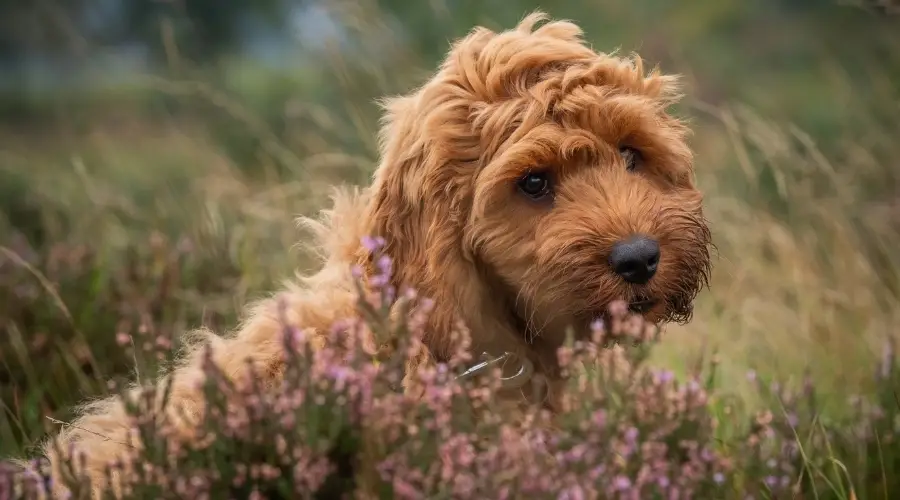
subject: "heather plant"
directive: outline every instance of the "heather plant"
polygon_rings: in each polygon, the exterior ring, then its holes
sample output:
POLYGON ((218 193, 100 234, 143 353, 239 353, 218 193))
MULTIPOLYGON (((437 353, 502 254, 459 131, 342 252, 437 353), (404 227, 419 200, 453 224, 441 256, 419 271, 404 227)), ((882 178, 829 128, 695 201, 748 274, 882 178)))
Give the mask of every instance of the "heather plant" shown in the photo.
MULTIPOLYGON (((411 375, 419 391, 401 391, 400 385, 408 359, 422 354, 421 333, 431 302, 411 290, 395 291, 390 285, 391 260, 381 255, 369 288, 359 287, 358 315, 336 324, 324 348, 314 348, 302 325, 283 324, 284 375, 275 387, 264 387, 249 364, 246 377, 230 380, 213 364, 210 349, 205 351, 203 390, 207 404, 190 439, 174 432, 172 413, 161 411, 168 402, 168 387, 148 389, 127 400, 134 448, 121 462, 109 464, 104 498, 654 498, 786 498, 813 492, 825 497, 853 498, 853 484, 879 484, 886 492, 895 488, 887 472, 899 464, 893 450, 899 415, 894 388, 899 384, 891 350, 877 374, 881 389, 878 400, 858 402, 853 426, 820 421, 814 382, 807 378, 796 393, 751 374, 769 405, 744 427, 728 420, 728 413, 714 410, 725 403, 715 388, 715 361, 704 379, 699 369, 680 382, 673 373, 648 366, 647 359, 661 332, 628 312, 623 302, 614 303, 586 337, 573 335, 559 351, 559 362, 570 383, 560 402, 563 411, 554 416, 537 404, 545 394, 538 378, 528 390, 535 397, 513 406, 506 405, 497 367, 461 378, 473 361, 468 352, 468 331, 458 329, 459 351, 447 364, 424 365, 411 375), (833 473, 838 466, 846 472, 842 477, 833 473)), ((0 498, 40 498, 51 487, 45 468, 38 462, 26 470, 0 469, 0 498)), ((134 338, 121 333, 119 339, 135 360, 160 361, 170 357, 171 340, 145 332, 134 338)), ((88 498, 91 485, 80 469, 80 458, 90 450, 72 449, 60 479, 75 498, 88 498)), ((382 242, 367 238, 366 245, 376 252, 382 242)))
POLYGON ((875 391, 867 396, 853 395, 845 403, 850 410, 838 417, 830 416, 821 403, 829 397, 819 391, 808 372, 798 387, 767 380, 755 371, 748 372, 747 377, 756 387, 767 409, 759 413, 749 427, 747 452, 740 453, 741 465, 746 475, 759 477, 766 486, 791 484, 791 477, 796 477, 791 489, 804 492, 824 491, 840 498, 891 498, 891 492, 900 491, 900 481, 894 471, 900 470, 900 454, 897 447, 897 440, 900 429, 900 382, 893 342, 889 339, 885 344, 881 361, 873 372, 875 391))

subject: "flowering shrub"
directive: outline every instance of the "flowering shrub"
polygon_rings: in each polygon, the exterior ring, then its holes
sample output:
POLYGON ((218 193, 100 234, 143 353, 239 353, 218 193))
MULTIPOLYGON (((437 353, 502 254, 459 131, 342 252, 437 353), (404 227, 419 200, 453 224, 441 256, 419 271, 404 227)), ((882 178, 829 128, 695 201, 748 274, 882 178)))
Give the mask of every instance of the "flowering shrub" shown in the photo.
MULTIPOLYGON (((423 366, 411 376, 421 390, 413 394, 399 389, 407 359, 421 352, 420 334, 430 303, 409 290, 399 293, 390 287, 391 261, 381 256, 371 292, 361 289, 357 316, 335 326, 326 348, 314 350, 301 330, 285 323, 283 337, 285 372, 279 386, 263 389, 251 370, 242 384, 229 381, 206 356, 204 392, 209 403, 197 436, 188 443, 174 439, 165 417, 153 410, 166 402, 167 391, 147 391, 127 406, 143 450, 109 467, 106 498, 570 498, 784 498, 815 493, 820 497, 854 498, 854 484, 874 485, 885 493, 900 485, 887 471, 900 470, 896 438, 900 417, 894 388, 900 385, 891 349, 878 374, 882 391, 876 401, 858 401, 852 427, 821 421, 814 384, 808 380, 796 395, 751 373, 770 406, 745 424, 728 420, 728 403, 715 391, 715 362, 709 364, 705 379, 699 371, 680 382, 673 373, 648 367, 646 359, 658 337, 658 329, 629 313, 622 302, 611 305, 607 319, 596 322, 586 340, 571 340, 559 349, 559 360, 569 384, 559 403, 563 410, 552 416, 538 404, 546 393, 538 378, 522 393, 534 396, 511 406, 509 391, 501 389, 497 369, 483 370, 477 377, 459 377, 472 364, 465 330, 458 331, 460 350, 449 363, 423 366)), ((37 498, 49 488, 49 480, 38 463, 30 469, 0 468, 0 498, 37 498)), ((74 498, 86 498, 89 487, 76 454, 62 478, 74 498)), ((171 348, 169 341, 143 339, 152 358, 171 348)), ((366 244, 376 250, 381 242, 367 239, 366 244)))

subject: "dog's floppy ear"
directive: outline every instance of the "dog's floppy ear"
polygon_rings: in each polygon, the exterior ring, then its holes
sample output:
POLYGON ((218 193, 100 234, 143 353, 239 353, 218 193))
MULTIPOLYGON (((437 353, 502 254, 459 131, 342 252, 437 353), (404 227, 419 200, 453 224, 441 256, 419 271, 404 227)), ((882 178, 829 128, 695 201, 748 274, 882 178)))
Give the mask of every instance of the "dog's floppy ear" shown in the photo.
POLYGON ((460 316, 459 312, 479 305, 483 299, 482 285, 464 243, 466 217, 471 205, 471 177, 476 168, 472 163, 478 159, 478 138, 472 136, 471 125, 467 123, 468 103, 457 95, 457 100, 447 99, 455 95, 433 79, 430 85, 410 96, 391 99, 384 102, 385 113, 380 136, 381 159, 371 189, 366 215, 368 233, 385 239, 385 251, 394 261, 395 286, 410 285, 435 302, 425 342, 438 358, 448 355, 452 348, 450 334, 460 316))
POLYGON ((384 250, 394 259, 396 272, 403 273, 409 266, 422 268, 424 261, 424 241, 416 234, 421 231, 422 217, 421 182, 417 180, 417 166, 423 159, 423 150, 411 111, 412 103, 410 97, 400 97, 382 101, 382 106, 385 111, 379 136, 381 158, 371 187, 367 226, 371 236, 379 236, 385 239, 386 245, 384 250))

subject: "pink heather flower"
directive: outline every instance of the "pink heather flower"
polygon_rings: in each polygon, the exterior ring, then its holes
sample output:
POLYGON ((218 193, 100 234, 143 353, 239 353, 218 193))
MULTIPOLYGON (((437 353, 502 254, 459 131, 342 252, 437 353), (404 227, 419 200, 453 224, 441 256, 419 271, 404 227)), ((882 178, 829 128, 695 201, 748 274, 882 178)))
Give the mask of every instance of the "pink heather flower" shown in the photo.
POLYGON ((631 487, 631 481, 626 477, 622 475, 618 475, 615 479, 613 484, 615 489, 619 491, 624 491, 631 487))
POLYGON ((746 375, 747 380, 751 382, 755 382, 757 377, 757 373, 753 370, 749 370, 746 375))
POLYGON ((376 237, 364 236, 361 240, 362 245, 368 250, 373 253, 377 251, 382 248, 385 244, 385 240, 380 237, 376 237))
POLYGON ((418 293, 415 288, 409 287, 404 287, 402 294, 403 297, 408 300, 411 301, 417 298, 418 298, 418 293))
POLYGON ((131 341, 131 337, 128 333, 120 332, 116 334, 116 341, 119 346, 123 347, 128 345, 131 341))
POLYGON ((635 442, 638 436, 639 432, 637 428, 633 427, 632 427, 627 430, 625 434, 625 438, 628 442, 632 443, 635 442))
POLYGON ((604 473, 606 469, 604 465, 600 464, 592 469, 589 473, 588 476, 591 480, 595 481, 601 477, 604 473))
POLYGON ((375 275, 371 277, 369 281, 372 286, 377 288, 381 288, 385 286, 389 283, 389 277, 378 274, 380 275, 375 275))
POLYGON ((390 281, 390 275, 388 274, 383 276, 388 284, 388 286, 385 286, 383 290, 383 302, 391 304, 395 302, 396 294, 395 287, 389 285, 390 281))
POLYGON ((790 412, 787 416, 787 420, 790 427, 795 428, 799 423, 799 419, 796 414, 790 412))
POLYGON ((667 370, 663 370, 657 373, 658 379, 661 384, 666 384, 674 380, 674 375, 672 371, 667 370))
POLYGON ((382 255, 377 261, 377 266, 380 271, 383 275, 390 275, 392 271, 392 259, 386 255, 382 255))
POLYGON ((601 427, 605 426, 606 422, 606 412, 601 409, 597 409, 593 414, 591 418, 592 423, 597 427, 601 427))
POLYGON ((409 498, 413 499, 417 498, 421 498, 422 495, 417 491, 417 489, 407 482, 399 478, 394 477, 393 484, 394 493, 398 495, 401 498, 409 498))
POLYGON ((626 302, 622 300, 616 300, 609 305, 608 309, 611 315, 615 317, 620 318, 626 315, 628 311, 628 306, 626 302))
POLYGON ((293 343, 295 347, 300 347, 305 344, 306 340, 306 332, 299 328, 289 328, 288 333, 289 338, 293 343))
POLYGON ((563 491, 558 497, 559 500, 584 500, 586 497, 583 489, 581 486, 575 485, 563 491))
POLYGON ((596 344, 602 344, 606 335, 604 322, 602 318, 598 318, 591 322, 590 326, 591 330, 591 340, 596 344))

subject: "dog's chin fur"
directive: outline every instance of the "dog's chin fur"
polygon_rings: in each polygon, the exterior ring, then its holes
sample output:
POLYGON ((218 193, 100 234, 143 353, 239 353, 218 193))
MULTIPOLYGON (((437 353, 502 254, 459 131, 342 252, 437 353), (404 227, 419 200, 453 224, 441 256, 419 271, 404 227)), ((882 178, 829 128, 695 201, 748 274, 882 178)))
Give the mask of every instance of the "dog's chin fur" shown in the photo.
MULTIPOLYGON (((369 189, 337 189, 333 206, 318 218, 301 221, 312 232, 323 263, 319 273, 297 279, 277 295, 255 304, 234 334, 222 338, 205 331, 193 334, 197 341, 171 373, 170 409, 193 417, 201 413, 202 345, 212 344, 215 363, 236 378, 246 370, 246 358, 274 385, 280 376, 281 319, 303 326, 321 344, 335 321, 353 314, 356 297, 351 267, 362 266, 365 276, 375 272, 373 258, 360 241, 367 235, 385 239, 383 251, 393 259, 395 287, 410 286, 434 301, 423 341, 428 351, 408 366, 448 359, 454 349, 452 334, 461 320, 469 330, 475 352, 512 352, 530 358, 549 380, 557 379, 556 352, 568 326, 585 327, 615 299, 656 301, 642 313, 651 321, 688 321, 692 302, 708 277, 710 236, 701 211, 702 197, 693 184, 692 154, 684 140, 688 127, 664 111, 679 98, 675 77, 644 71, 641 60, 596 53, 586 45, 576 24, 555 21, 536 28, 546 18, 538 12, 525 18, 515 29, 498 34, 479 27, 454 45, 435 75, 412 94, 385 100, 380 162, 369 189), (612 244, 635 233, 649 234, 659 242, 661 255, 658 273, 644 286, 629 286, 614 274, 607 263, 612 244), (515 187, 524 174, 544 171, 553 181, 552 197, 539 202, 527 198, 515 187), (618 148, 624 144, 641 151, 641 163, 629 170, 618 148)), ((81 417, 60 432, 61 450, 75 443, 87 452, 87 473, 101 481, 105 466, 125 450, 128 421, 120 400, 111 397, 82 407, 81 417)), ((192 439, 192 426, 186 421, 177 430, 181 439, 192 439)), ((44 450, 59 465, 52 446, 44 450)))

